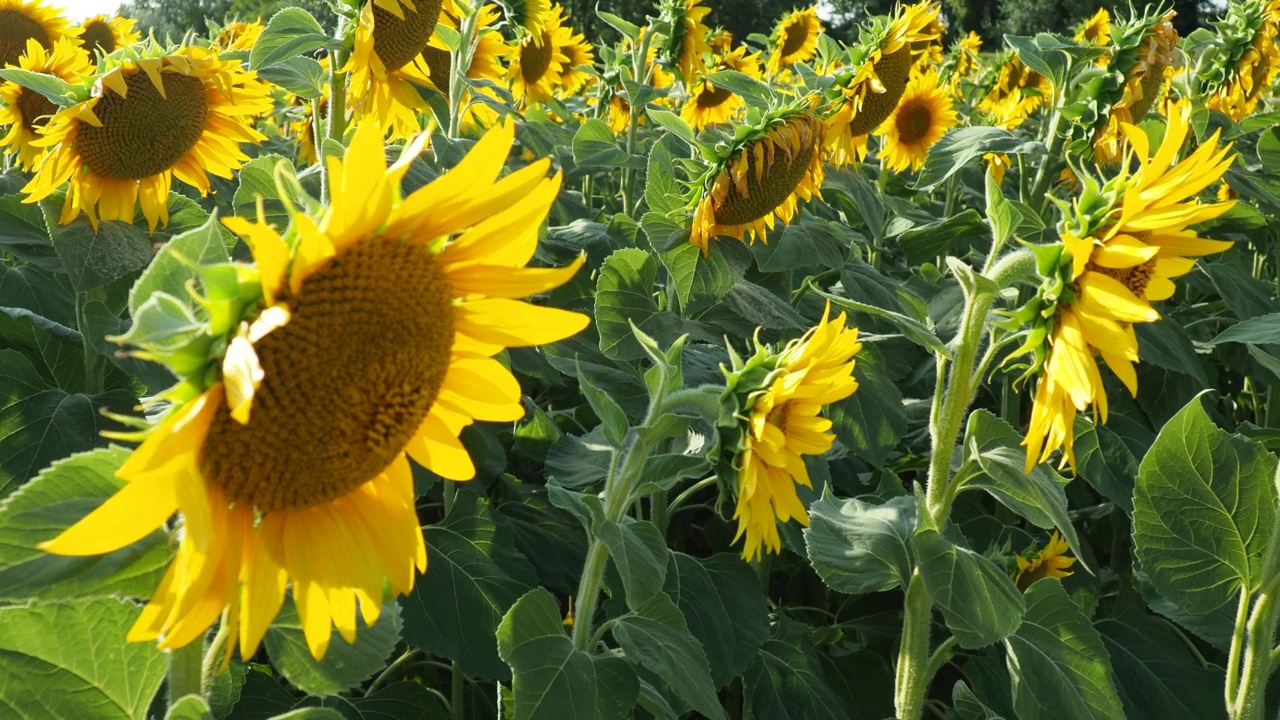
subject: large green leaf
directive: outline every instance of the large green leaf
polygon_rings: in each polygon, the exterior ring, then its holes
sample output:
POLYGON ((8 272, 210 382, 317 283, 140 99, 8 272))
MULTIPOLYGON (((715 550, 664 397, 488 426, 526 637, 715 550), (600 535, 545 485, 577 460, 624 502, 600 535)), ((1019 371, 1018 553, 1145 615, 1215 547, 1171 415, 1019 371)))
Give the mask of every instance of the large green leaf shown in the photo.
POLYGON ((1045 147, 1041 143, 1022 140, 1005 129, 987 126, 955 128, 941 138, 930 150, 916 183, 917 190, 926 191, 940 185, 966 165, 988 153, 1017 154, 1045 154, 1045 147))
POLYGON ((908 264, 915 265, 935 260, 939 256, 956 254, 957 249, 977 238, 983 238, 987 233, 987 227, 983 217, 971 208, 953 216, 907 230, 896 238, 896 243, 905 250, 908 264))
POLYGON ((618 146, 617 141, 607 123, 595 117, 584 122, 574 135, 572 142, 572 150, 575 163, 579 166, 612 168, 626 163, 630 157, 618 146))
POLYGON ((1014 704, 1020 720, 1058 720, 1062 718, 1104 720, 1126 717, 1112 678, 1111 664, 1098 633, 1055 577, 1036 581, 1026 593, 1027 609, 1021 627, 1006 640, 1008 670, 1012 681, 1014 704))
POLYGON ((1020 626, 1026 607, 1023 596, 1006 573, 991 560, 967 548, 959 547, 932 530, 917 532, 912 540, 919 560, 919 568, 927 591, 942 612, 945 622, 963 648, 979 648, 1006 638, 1020 626))
POLYGON ((841 720, 849 717, 841 702, 824 680, 819 662, 802 648, 779 639, 771 639, 765 643, 754 663, 748 667, 743 677, 743 687, 746 698, 743 717, 749 720, 807 720, 815 718, 826 720, 841 720))
POLYGON ((534 569, 515 547, 512 535, 505 527, 495 524, 489 503, 471 492, 458 492, 456 503, 443 523, 425 528, 424 534, 428 547, 429 567, 403 602, 404 636, 408 642, 431 653, 457 661, 465 673, 490 679, 509 680, 509 671, 498 656, 493 638, 503 615, 520 596, 538 583, 534 569))
POLYGON ((356 698, 333 696, 322 698, 308 698, 304 702, 307 706, 336 712, 346 720, 448 720, 450 715, 446 707, 442 704, 440 696, 430 692, 427 686, 416 682, 397 682, 380 688, 373 693, 356 698))
MULTIPOLYGON (((7 194, 0 197, 0 248, 17 258, 47 270, 65 272, 62 263, 53 247, 40 205, 24 203, 22 195, 7 194)), ((14 176, 5 174, 0 180, 6 180, 14 176)), ((16 169, 10 173, 19 173, 16 169)))
POLYGON ((603 521, 596 528, 596 533, 609 549, 610 557, 621 577, 628 606, 633 610, 640 608, 662 589, 668 562, 669 552, 661 532, 650 522, 624 517, 621 522, 603 521))
POLYGON ((372 627, 366 627, 359 620, 355 644, 349 644, 333 628, 327 651, 320 662, 312 656, 303 633, 300 619, 294 602, 289 597, 266 633, 264 643, 273 665, 296 687, 311 695, 335 695, 356 686, 382 668, 400 638, 401 621, 399 610, 393 599, 383 605, 379 618, 372 627))
POLYGON ((736 555, 720 554, 702 560, 675 551, 671 556, 665 583, 665 592, 673 599, 685 618, 690 632, 706 652, 714 684, 721 688, 745 670, 767 638, 769 629, 768 603, 753 572, 736 555))
POLYGON ((915 497, 903 495, 876 506, 856 499, 840 499, 825 492, 822 498, 810 506, 810 526, 805 532, 808 555, 813 566, 827 585, 840 592, 851 594, 859 594, 889 590, 906 584, 912 572, 911 536, 915 528, 916 516, 915 497))
POLYGON ((265 218, 282 230, 289 224, 289 217, 282 199, 295 207, 304 207, 304 199, 299 193, 295 169, 290 159, 274 154, 265 154, 255 158, 243 166, 239 173, 239 183, 232 201, 237 214, 252 218, 257 218, 257 204, 261 201, 265 218), (278 175, 281 181, 277 182, 278 175))
POLYGON ((61 196, 54 196, 39 203, 45 215, 54 248, 76 291, 85 292, 101 287, 146 267, 152 259, 152 243, 146 232, 129 223, 117 221, 100 223, 96 229, 83 215, 67 225, 58 224, 62 206, 61 196))
POLYGON ((153 697, 162 682, 167 667, 166 656, 154 643, 127 643, 124 637, 142 609, 133 602, 112 597, 0 608, 0 706, 9 717, 48 720, 144 720, 153 697))
POLYGON ((497 636, 499 655, 510 665, 512 672, 513 720, 563 720, 568 717, 601 720, 621 719, 629 716, 638 696, 639 683, 634 671, 625 660, 611 656, 592 656, 575 648, 565 632, 557 602, 545 589, 537 588, 520 598, 507 613, 499 627, 497 636))
POLYGON ((1134 326, 1139 343, 1141 360, 1161 367, 1188 375, 1194 378, 1204 386, 1210 383, 1202 362, 1186 333, 1175 321, 1144 323, 1134 326))
POLYGON ((1138 470, 1138 462, 1123 441, 1113 431, 1102 425, 1096 425, 1082 415, 1078 415, 1074 422, 1075 435, 1074 448, 1077 464, 1077 474, 1119 507, 1132 514, 1134 485, 1138 470))
POLYGON ((634 611, 617 619, 611 628, 614 636, 628 657, 659 677, 682 699, 701 714, 710 718, 724 718, 724 712, 718 699, 705 652, 690 632, 684 617, 671 599, 664 593, 660 592, 634 611))
POLYGON ((875 348, 864 346, 856 357, 854 376, 859 384, 858 389, 848 398, 831 404, 825 412, 833 424, 832 430, 849 451, 877 466, 882 466, 908 429, 908 422, 901 392, 889 377, 883 358, 875 348))
POLYGON ((1212 345, 1231 342, 1255 344, 1273 344, 1280 343, 1280 312, 1249 318, 1230 327, 1208 342, 1212 345))
POLYGON ((645 330, 648 322, 657 314, 658 308, 652 295, 657 277, 657 267, 650 253, 637 248, 617 250, 607 258, 599 276, 595 301, 595 325, 600 337, 600 348, 607 357, 616 360, 639 360, 647 355, 632 333, 630 322, 645 330))
POLYGON ((250 68, 255 70, 272 65, 291 57, 310 54, 332 42, 329 36, 307 10, 291 7, 281 11, 272 17, 256 41, 251 51, 249 61, 250 68))
POLYGON ((192 304, 185 289, 187 282, 194 277, 192 266, 228 262, 230 258, 228 250, 228 236, 215 219, 210 218, 198 227, 174 236, 161 248, 151 263, 134 284, 130 292, 129 301, 130 314, 135 315, 140 307, 156 293, 162 292, 192 304))
POLYGON ((1180 410, 1163 428, 1140 465, 1134 501, 1134 539, 1138 559, 1155 589, 1166 599, 1192 613, 1206 614, 1235 601, 1242 586, 1250 591, 1259 587, 1261 566, 1276 511, 1275 458, 1256 442, 1221 430, 1211 422, 1197 397, 1180 410))

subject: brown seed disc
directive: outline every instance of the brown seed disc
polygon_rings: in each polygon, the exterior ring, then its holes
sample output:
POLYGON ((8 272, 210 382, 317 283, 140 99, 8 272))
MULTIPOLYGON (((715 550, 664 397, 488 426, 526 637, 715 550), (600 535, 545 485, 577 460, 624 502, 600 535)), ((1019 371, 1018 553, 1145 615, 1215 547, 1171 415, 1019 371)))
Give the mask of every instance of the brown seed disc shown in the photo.
POLYGON ((47 50, 51 50, 51 42, 48 34, 42 25, 19 10, 13 9, 2 9, 0 13, 0 66, 17 66, 20 57, 25 53, 27 40, 34 38, 47 50))
POLYGON ((174 73, 160 73, 167 97, 162 97, 145 72, 139 70, 125 78, 128 94, 124 97, 111 90, 106 90, 93 110, 101 122, 101 128, 81 122, 75 147, 93 172, 105 178, 138 180, 156 175, 173 167, 200 139, 209 111, 204 82, 200 78, 174 73))
POLYGON ((52 115, 60 108, 39 93, 23 87, 16 103, 17 108, 21 115, 23 127, 32 131, 44 126, 52 115))
POLYGON ((874 64, 874 68, 886 91, 882 93, 868 93, 859 112, 853 117, 848 127, 848 135, 854 138, 874 131, 891 115, 905 91, 909 78, 911 64, 911 52, 909 46, 905 45, 893 53, 884 56, 874 64))
POLYGON ((422 53, 430 73, 430 78, 436 87, 448 98, 450 90, 451 54, 447 51, 432 47, 426 47, 422 53))
POLYGON ((411 62, 423 51, 435 29, 443 0, 415 0, 416 11, 402 6, 403 19, 397 17, 388 11, 375 4, 373 8, 373 31, 374 51, 388 71, 398 70, 411 62))
POLYGON ((104 55, 113 52, 116 48, 115 36, 110 25, 106 22, 98 20, 90 23, 84 27, 80 37, 82 46, 97 55, 104 55))
POLYGON ((1149 112, 1156 100, 1164 78, 1165 63, 1157 63, 1150 67, 1140 82, 1142 97, 1130 106, 1130 122, 1140 122, 1149 112))
POLYGON ((718 107, 726 101, 732 96, 732 92, 726 89, 709 86, 710 90, 704 89, 696 95, 696 105, 701 108, 713 108, 718 107))
POLYGON ((801 21, 788 25, 784 31, 784 38, 779 53, 782 57, 787 57, 797 52, 803 47, 808 35, 808 23, 801 21))
MULTIPOLYGON (((724 202, 713 210, 713 219, 718 225, 727 226, 748 224, 764 216, 779 206, 795 190, 807 173, 816 146, 808 145, 802 146, 799 151, 793 154, 788 164, 786 152, 779 148, 775 149, 774 164, 765 167, 759 181, 756 177, 756 160, 752 144, 744 149, 747 161, 746 183, 748 192, 744 197, 732 183, 724 202)), ((767 151, 764 160, 768 161, 767 151)))
POLYGON ((553 40, 551 33, 544 31, 540 44, 530 41, 521 45, 520 56, 521 75, 526 84, 533 84, 541 80, 550 67, 553 57, 553 40))
POLYGON ((922 100, 912 100, 903 104, 895 118, 895 125, 898 132, 900 142, 908 144, 916 143, 927 135, 932 126, 932 112, 928 103, 922 100))
POLYGON ((296 296, 283 298, 293 312, 289 323, 260 340, 255 347, 265 376, 254 398, 249 424, 233 420, 225 404, 218 410, 200 454, 204 475, 225 490, 233 501, 249 504, 263 512, 311 507, 342 497, 381 473, 404 449, 428 413, 446 376, 453 342, 453 296, 443 270, 431 250, 380 236, 360 241, 305 280, 296 296))

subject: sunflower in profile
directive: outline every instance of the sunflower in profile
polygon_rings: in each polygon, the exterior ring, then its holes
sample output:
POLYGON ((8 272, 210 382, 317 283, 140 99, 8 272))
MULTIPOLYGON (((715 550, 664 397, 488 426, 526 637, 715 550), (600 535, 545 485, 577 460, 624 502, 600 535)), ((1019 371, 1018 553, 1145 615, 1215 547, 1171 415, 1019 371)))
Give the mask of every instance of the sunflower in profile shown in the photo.
POLYGON ((27 51, 27 41, 34 39, 47 51, 52 51, 55 43, 63 37, 74 35, 66 20, 57 9, 47 6, 43 0, 0 0, 0 67, 18 66, 20 57, 27 51))
POLYGON ((585 67, 593 67, 595 62, 594 48, 586 39, 582 33, 574 33, 570 27, 567 42, 561 49, 566 58, 559 82, 558 93, 563 97, 567 98, 577 96, 593 76, 591 72, 580 68, 585 67))
POLYGON ((817 15, 816 7, 803 10, 794 10, 779 21, 772 34, 770 44, 770 53, 767 64, 769 74, 776 74, 796 63, 806 61, 814 57, 817 48, 818 36, 825 30, 817 15))
POLYGON ((140 35, 135 28, 136 21, 131 18, 99 14, 84 20, 80 27, 79 42, 86 51, 98 57, 109 54, 119 48, 130 46, 140 40, 140 35))
POLYGON ((1074 39, 1078 42, 1099 47, 1106 47, 1111 41, 1111 16, 1106 8, 1102 7, 1091 17, 1080 24, 1075 30, 1074 39))
POLYGON ((1195 257, 1221 252, 1232 243, 1198 238, 1188 227, 1214 218, 1229 210, 1234 203, 1201 203, 1194 197, 1217 182, 1234 160, 1230 146, 1218 147, 1218 131, 1183 160, 1175 163, 1190 127, 1191 103, 1185 99, 1174 104, 1161 146, 1151 155, 1145 132, 1133 125, 1121 126, 1139 163, 1137 171, 1125 172, 1103 184, 1082 174, 1083 191, 1058 229, 1064 243, 1041 257, 1041 268, 1052 268, 1037 295, 1013 317, 1029 325, 1027 342, 1015 352, 1032 354, 1023 378, 1039 373, 1029 430, 1023 443, 1027 448, 1027 471, 1061 447, 1065 463, 1075 467, 1073 424, 1076 413, 1093 406, 1101 423, 1107 420, 1107 401, 1096 357, 1100 357, 1132 395, 1137 393, 1138 341, 1132 325, 1157 321, 1161 316, 1151 303, 1169 298, 1175 291, 1174 279, 1193 270, 1195 257))
POLYGON ((700 6, 701 0, 665 0, 662 7, 662 18, 670 23, 671 33, 664 46, 666 58, 670 66, 675 68, 686 85, 691 85, 701 71, 705 69, 704 53, 711 52, 711 47, 708 42, 710 28, 703 23, 703 19, 710 13, 712 9, 700 6))
POLYGON ((726 401, 733 404, 733 416, 740 423, 724 434, 741 438, 728 453, 729 461, 721 464, 721 478, 735 478, 737 532, 734 541, 745 537, 742 555, 748 561, 758 559, 764 551, 778 553, 782 547, 776 524, 794 519, 807 528, 809 514, 797 495, 796 484, 812 487, 804 461, 805 455, 822 455, 833 446, 832 422, 821 416, 824 406, 851 396, 859 386, 853 375, 856 353, 861 349, 856 328, 847 328, 844 313, 831 320, 828 305, 819 324, 776 354, 757 344, 756 354, 745 361, 733 354, 733 368, 727 371, 726 401))
POLYGON ((405 139, 420 129, 419 114, 430 108, 416 87, 421 86, 445 92, 430 76, 431 71, 424 53, 431 44, 447 54, 448 48, 435 37, 435 29, 442 16, 442 0, 374 0, 363 6, 356 31, 354 49, 344 70, 350 72, 349 90, 351 105, 356 118, 376 117, 379 125, 388 128, 393 139, 405 139))
POLYGON ((233 21, 226 24, 212 40, 211 47, 217 51, 248 51, 252 49, 258 38, 265 29, 265 26, 260 19, 253 22, 233 21))
POLYGON ((994 82, 990 83, 987 93, 979 103, 979 109, 991 116, 999 127, 1011 129, 1020 125, 1042 105, 1052 90, 1050 80, 1027 67, 1013 51, 1007 51, 998 58, 998 69, 994 82))
POLYGON ((402 199, 399 182, 426 139, 411 144, 392 168, 385 161, 382 128, 369 119, 359 124, 344 161, 330 160, 333 203, 317 218, 294 210, 285 237, 262 219, 229 218, 224 223, 250 246, 257 265, 222 273, 226 265, 201 269, 209 312, 205 334, 186 347, 169 340, 140 346, 149 357, 168 360, 181 381, 165 394, 172 407, 116 474, 128 484, 107 502, 42 548, 62 555, 95 555, 131 544, 181 511, 183 524, 174 561, 127 637, 173 649, 199 639, 225 611, 233 645, 251 658, 291 585, 307 644, 314 657, 324 657, 334 625, 349 643, 357 636, 357 611, 369 625, 379 616, 386 581, 395 595, 409 592, 427 563, 408 458, 449 480, 468 480, 476 470, 458 434, 475 421, 513 422, 524 414, 519 383, 495 357, 506 348, 548 344, 574 334, 589 324, 586 316, 522 301, 569 281, 583 261, 561 268, 527 268, 542 224, 561 185, 543 159, 498 180, 514 136, 513 123, 487 133, 456 168, 402 199), (221 358, 207 359, 211 338, 226 349, 221 358))
POLYGON ((852 67, 836 75, 836 81, 828 94, 831 109, 825 121, 827 126, 826 139, 829 158, 835 165, 845 165, 866 158, 867 136, 878 128, 893 112, 905 92, 910 78, 915 48, 925 48, 934 38, 932 27, 941 7, 935 3, 922 2, 914 5, 898 6, 893 16, 876 18, 860 30, 860 43, 851 53, 852 67))
POLYGON ((921 169, 931 147, 951 128, 958 123, 951 92, 940 83, 937 73, 931 70, 913 78, 890 117, 876 133, 885 138, 880 154, 887 168, 896 172, 921 169))
POLYGON ((970 31, 966 36, 955 41, 951 50, 951 60, 948 84, 958 92, 961 81, 974 75, 980 66, 980 56, 982 45, 982 38, 975 31, 970 31))
POLYGON ((1063 578, 1074 574, 1068 570, 1078 559, 1069 555, 1070 547, 1064 538, 1055 530, 1044 548, 1037 551, 1029 551, 1025 558, 1020 554, 1015 557, 1017 571, 1014 580, 1019 589, 1025 591, 1036 581, 1045 578, 1063 578))
POLYGON ((716 30, 709 33, 707 37, 707 43, 710 51, 715 54, 720 55, 726 54, 732 49, 733 41, 732 33, 719 27, 716 30))
POLYGON ((707 167, 695 185, 695 190, 700 191, 693 217, 690 242, 709 254, 709 241, 724 235, 742 241, 746 237, 767 241, 767 230, 772 229, 778 220, 787 225, 797 212, 799 202, 820 194, 820 187, 825 176, 822 159, 823 123, 810 109, 807 101, 802 100, 786 108, 766 114, 759 124, 737 134, 725 153, 707 167))
MULTIPOLYGON (((476 11, 474 44, 470 63, 465 74, 468 79, 501 83, 507 74, 505 62, 514 53, 496 26, 501 18, 498 6, 488 3, 476 11)), ((464 91, 461 105, 462 111, 460 129, 464 132, 492 127, 499 115, 492 107, 476 97, 482 95, 497 102, 498 98, 492 89, 484 87, 474 88, 466 87, 464 91)), ((450 76, 452 59, 443 39, 437 32, 422 54, 429 71, 429 77, 436 88, 447 97, 452 93, 450 76)), ((453 0, 445 0, 442 10, 440 24, 458 33, 462 26, 462 11, 453 0)))
POLYGON ((522 40, 527 35, 542 37, 552 6, 552 0, 499 0, 506 11, 506 15, 509 22, 518 29, 519 34, 518 39, 522 40))
POLYGON ((132 222, 138 201, 151 229, 168 222, 168 196, 174 176, 205 194, 210 190, 208 173, 227 178, 250 158, 240 150, 240 143, 260 143, 266 138, 251 126, 254 118, 272 109, 268 86, 233 61, 223 60, 207 49, 186 46, 171 54, 110 61, 104 74, 83 80, 94 88, 89 98, 59 111, 48 122, 35 146, 48 148, 32 180, 23 188, 28 204, 44 199, 70 181, 59 223, 68 224, 83 212, 96 229, 100 220, 132 222))
POLYGON ((1107 62, 1107 68, 1113 77, 1124 77, 1124 84, 1120 97, 1110 109, 1107 124, 1098 131, 1094 141, 1095 158, 1100 162, 1111 163, 1120 159, 1123 138, 1120 128, 1125 124, 1136 124, 1142 121, 1158 100, 1173 69, 1174 55, 1177 47, 1178 35, 1172 24, 1173 12, 1138 16, 1131 19, 1122 18, 1116 25, 1113 49, 1107 62))
MULTIPOLYGON (((27 171, 31 171, 45 150, 33 145, 50 118, 59 111, 59 107, 39 93, 10 81, 4 81, 0 88, 0 124, 9 125, 9 131, 0 142, 0 147, 4 147, 6 154, 17 154, 18 166, 27 171)), ((74 38, 67 37, 57 40, 51 53, 33 39, 28 41, 27 51, 19 60, 19 67, 24 70, 52 75, 70 84, 76 84, 94 71, 88 56, 74 38)))
POLYGON ((525 106, 545 102, 552 99, 560 85, 569 60, 564 48, 572 43, 573 35, 572 30, 564 25, 563 8, 557 4, 546 14, 539 33, 529 33, 521 40, 513 53, 507 76, 508 83, 515 100, 525 106))
MULTIPOLYGON (((741 97, 726 88, 718 88, 708 79, 702 78, 693 88, 689 98, 682 107, 681 116, 693 129, 699 130, 710 125, 728 122, 745 104, 741 97)), ((718 59, 712 71, 735 70, 755 79, 761 79, 759 60, 759 53, 746 54, 747 48, 740 47, 718 59)))
POLYGON ((1216 24, 1220 41, 1215 61, 1206 68, 1208 94, 1207 107, 1218 110, 1237 122, 1254 113, 1261 99, 1271 87, 1280 68, 1280 0, 1245 0, 1229 3, 1225 17, 1216 24))
POLYGON ((912 54, 915 58, 913 70, 913 74, 926 72, 931 69, 935 70, 944 61, 942 39, 946 32, 946 26, 940 13, 932 19, 924 32, 931 39, 914 42, 912 49, 912 54))

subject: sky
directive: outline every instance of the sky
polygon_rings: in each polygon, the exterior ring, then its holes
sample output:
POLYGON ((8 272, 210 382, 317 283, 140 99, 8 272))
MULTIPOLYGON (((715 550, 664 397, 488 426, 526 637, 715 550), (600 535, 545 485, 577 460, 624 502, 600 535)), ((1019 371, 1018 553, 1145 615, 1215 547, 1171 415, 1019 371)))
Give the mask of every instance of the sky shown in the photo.
POLYGON ((62 8, 69 19, 78 20, 97 14, 113 14, 121 4, 121 0, 49 0, 48 5, 62 8))

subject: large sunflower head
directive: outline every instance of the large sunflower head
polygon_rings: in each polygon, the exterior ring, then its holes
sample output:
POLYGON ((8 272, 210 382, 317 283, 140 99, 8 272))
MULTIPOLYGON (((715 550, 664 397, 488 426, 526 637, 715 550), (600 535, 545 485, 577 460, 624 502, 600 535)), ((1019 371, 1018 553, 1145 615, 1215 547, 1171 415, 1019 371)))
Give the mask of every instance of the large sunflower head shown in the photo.
MULTIPOLYGON (((389 168, 377 122, 359 125, 344 161, 329 158, 333 203, 317 217, 294 210, 283 235, 262 219, 229 218, 224 223, 252 248, 255 266, 220 264, 200 269, 203 297, 185 313, 201 331, 139 344, 143 355, 169 364, 181 382, 164 395, 173 402, 167 414, 117 473, 129 483, 117 495, 43 548, 64 555, 96 555, 134 542, 181 511, 183 528, 172 565, 128 636, 133 641, 158 639, 164 647, 180 647, 200 637, 223 614, 243 657, 251 657, 291 586, 309 648, 317 659, 325 654, 334 625, 348 642, 355 641, 357 610, 369 625, 379 616, 386 582, 394 594, 408 593, 428 561, 416 512, 409 458, 450 481, 471 479, 475 467, 457 435, 476 420, 510 422, 523 416, 519 383, 496 357, 506 348, 557 342, 585 327, 588 317, 520 300, 564 284, 580 267, 581 260, 563 269, 526 269, 560 182, 543 159, 498 180, 514 135, 511 123, 489 132, 456 168, 404 198, 399 181, 424 143, 416 142, 389 168)), ((150 312, 182 301, 170 297, 148 300, 135 316, 135 329, 151 323, 150 312)), ((138 329, 123 341, 154 337, 138 329)))
POLYGON ((1280 0, 1244 0, 1228 4, 1226 15, 1217 24, 1219 43, 1214 61, 1205 70, 1205 85, 1208 97, 1207 107, 1224 113, 1237 122, 1253 113, 1262 97, 1271 86, 1280 67, 1280 0))
POLYGON ((560 86, 569 58, 564 49, 573 42, 573 31, 564 25, 563 7, 556 5, 545 16, 539 32, 526 34, 513 53, 507 77, 514 99, 524 104, 535 104, 551 100, 560 86))
POLYGON ((18 66, 20 57, 26 52, 28 40, 35 40, 47 51, 52 51, 57 40, 74 34, 66 20, 58 10, 47 6, 43 0, 0 0, 0 67, 18 66))
POLYGON ((136 21, 131 18, 99 14, 86 19, 80 26, 79 41, 85 50, 98 57, 110 54, 119 48, 129 46, 139 41, 140 35, 135 28, 136 21))
MULTIPOLYGON (((5 81, 0 88, 0 123, 9 125, 9 131, 0 142, 7 154, 16 154, 19 166, 29 172, 45 149, 32 144, 40 138, 40 131, 60 108, 41 94, 11 81, 5 81)), ((25 70, 52 75, 68 83, 76 84, 94 71, 88 56, 73 38, 67 37, 56 41, 52 52, 48 52, 34 38, 28 41, 27 51, 19 60, 19 66, 25 70)))
POLYGON ((888 120, 877 132, 885 141, 880 155, 888 168, 896 172, 902 172, 908 169, 917 170, 922 166, 930 148, 952 127, 958 123, 950 90, 941 84, 935 71, 930 71, 912 78, 902 98, 888 120))
POLYGON ((823 124, 810 108, 809 101, 801 100, 783 109, 765 114, 760 121, 749 127, 740 127, 728 147, 717 147, 718 159, 707 167, 695 187, 698 197, 693 217, 690 242, 708 253, 710 240, 721 236, 767 240, 767 231, 779 220, 786 226, 797 212, 799 202, 820 194, 824 173, 822 158, 823 124))
POLYGON ((231 51, 240 50, 247 51, 252 49, 258 38, 265 29, 265 25, 259 19, 251 22, 239 21, 232 21, 223 26, 211 42, 211 47, 217 51, 231 51))
POLYGON ((1069 555, 1070 547, 1066 540, 1055 530, 1051 535, 1046 546, 1037 550, 1033 548, 1026 552, 1026 557, 1020 554, 1015 557, 1017 570, 1014 580, 1018 588, 1024 591, 1036 581, 1043 578, 1064 578, 1073 574, 1069 569, 1078 559, 1069 555))
POLYGON ((772 34, 770 42, 770 53, 767 63, 768 72, 775 74, 798 62, 804 62, 812 58, 816 53, 818 37, 824 30, 823 26, 817 15, 816 6, 803 10, 794 10, 778 22, 772 34))
POLYGON ((698 73, 705 69, 704 53, 710 52, 711 48, 708 42, 710 28, 702 21, 712 10, 699 4, 703 0, 665 0, 662 7, 663 18, 670 23, 671 31, 664 46, 666 58, 671 67, 675 67, 686 84, 692 84, 698 73))
POLYGON ((923 51, 936 36, 931 28, 940 11, 939 4, 925 1, 914 5, 899 6, 891 17, 874 18, 861 28, 859 45, 851 51, 851 67, 838 74, 832 89, 827 92, 831 110, 826 118, 828 153, 832 162, 840 166, 865 158, 867 135, 873 132, 890 116, 905 92, 910 77, 915 55, 923 51))
POLYGON ((1049 79, 1026 66, 1014 51, 1007 51, 997 58, 998 70, 985 95, 979 104, 979 108, 992 117, 998 126, 1011 129, 1021 124, 1041 105, 1053 90, 1049 79))
POLYGON ((1172 279, 1192 271, 1195 257, 1224 251, 1232 243, 1198 238, 1189 227, 1222 215, 1233 202, 1203 203, 1195 196, 1218 181, 1234 159, 1230 146, 1219 147, 1217 132, 1182 161, 1175 161, 1189 133, 1191 102, 1183 100, 1173 104, 1162 143, 1152 154, 1145 132, 1132 124, 1121 125, 1138 167, 1132 171, 1124 169, 1104 183, 1081 172, 1082 191, 1072 206, 1064 206, 1064 219, 1058 228, 1063 244, 1038 249, 1041 275, 1045 278, 1037 295, 1013 317, 1027 331, 1027 340, 1014 354, 1030 353, 1024 378, 1039 372, 1030 426, 1026 438, 1028 470, 1062 447, 1065 461, 1074 468, 1073 425, 1076 413, 1093 406, 1100 421, 1105 422, 1108 408, 1096 357, 1100 358, 1132 394, 1136 395, 1138 350, 1133 324, 1154 322, 1161 317, 1151 303, 1169 298, 1176 289, 1172 279))
POLYGON ((419 114, 430 107, 415 86, 422 86, 444 91, 431 77, 431 58, 439 65, 440 51, 447 55, 448 47, 435 37, 436 24, 443 19, 443 0, 373 0, 363 6, 356 31, 354 49, 344 70, 350 71, 349 93, 354 115, 358 118, 375 117, 380 126, 388 128, 393 138, 406 138, 420 129, 419 114), (439 52, 428 54, 429 46, 439 52))
POLYGON ((1076 41, 1086 44, 1100 47, 1109 45, 1111 38, 1111 17, 1109 11, 1103 6, 1092 16, 1076 27, 1074 37, 1076 41))
POLYGON ((727 386, 725 401, 734 424, 723 435, 738 440, 726 448, 727 462, 722 462, 719 475, 736 496, 737 540, 745 537, 742 556, 749 561, 759 558, 763 551, 778 553, 782 547, 776 524, 794 519, 807 527, 808 513, 797 495, 796 484, 812 487, 803 456, 826 453, 833 445, 832 423, 820 415, 826 405, 849 397, 859 386, 853 375, 856 353, 861 349, 856 328, 846 328, 846 314, 829 318, 829 305, 818 325, 777 353, 758 345, 754 355, 746 360, 731 354, 732 368, 726 370, 727 386))
MULTIPOLYGON (((745 105, 743 99, 729 89, 716 87, 710 80, 703 78, 693 88, 681 111, 681 116, 695 131, 711 125, 727 122, 745 105)), ((714 70, 735 70, 755 79, 760 79, 759 52, 748 55, 746 47, 739 47, 717 60, 714 70)))
POLYGON ((43 137, 34 144, 49 150, 26 188, 25 202, 37 202, 69 183, 60 221, 65 225, 84 212, 96 229, 99 220, 132 221, 138 201, 151 229, 168 221, 168 197, 173 176, 206 194, 210 188, 208 173, 228 178, 249 158, 239 148, 240 143, 260 143, 266 138, 251 126, 254 118, 272 108, 267 86, 234 61, 225 61, 206 49, 186 46, 172 53, 109 62, 101 75, 82 80, 93 88, 89 98, 61 110, 44 126, 43 137))
POLYGON ((1124 84, 1108 115, 1107 124, 1100 129, 1094 141, 1095 155, 1100 162, 1115 162, 1119 157, 1123 138, 1120 129, 1122 125, 1139 123, 1153 107, 1163 91, 1172 73, 1178 35, 1172 24, 1174 12, 1148 13, 1120 18, 1115 27, 1114 40, 1107 67, 1111 77, 1124 77, 1124 84))

